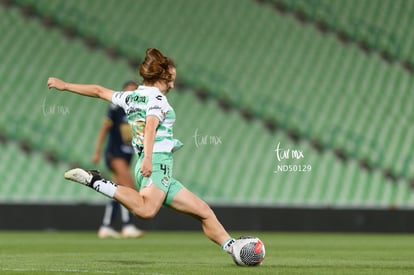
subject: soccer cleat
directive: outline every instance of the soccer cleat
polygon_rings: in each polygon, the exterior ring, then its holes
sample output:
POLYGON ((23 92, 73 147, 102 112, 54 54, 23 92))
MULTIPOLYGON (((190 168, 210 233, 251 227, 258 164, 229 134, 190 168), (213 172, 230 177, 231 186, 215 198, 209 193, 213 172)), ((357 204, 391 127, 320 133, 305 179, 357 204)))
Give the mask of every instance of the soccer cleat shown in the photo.
POLYGON ((133 225, 127 225, 122 228, 121 236, 124 238, 139 238, 143 236, 145 232, 137 228, 133 225))
POLYGON ((111 227, 107 226, 101 226, 98 232, 98 237, 102 239, 109 238, 116 238, 116 239, 120 238, 120 234, 111 227))
POLYGON ((87 186, 92 187, 93 182, 94 182, 103 178, 98 170, 87 170, 80 168, 75 168, 65 172, 64 175, 65 179, 80 183, 87 186))

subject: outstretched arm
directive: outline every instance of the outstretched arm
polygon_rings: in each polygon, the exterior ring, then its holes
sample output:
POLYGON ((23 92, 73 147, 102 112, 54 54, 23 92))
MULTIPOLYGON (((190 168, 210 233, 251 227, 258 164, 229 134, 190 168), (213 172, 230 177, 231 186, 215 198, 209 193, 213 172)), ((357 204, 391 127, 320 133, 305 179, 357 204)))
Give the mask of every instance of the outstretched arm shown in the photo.
POLYGON ((99 85, 91 84, 83 84, 69 83, 57 78, 49 77, 48 82, 48 88, 54 88, 63 91, 63 90, 90 97, 95 97, 103 99, 111 102, 114 91, 106 88, 99 85))

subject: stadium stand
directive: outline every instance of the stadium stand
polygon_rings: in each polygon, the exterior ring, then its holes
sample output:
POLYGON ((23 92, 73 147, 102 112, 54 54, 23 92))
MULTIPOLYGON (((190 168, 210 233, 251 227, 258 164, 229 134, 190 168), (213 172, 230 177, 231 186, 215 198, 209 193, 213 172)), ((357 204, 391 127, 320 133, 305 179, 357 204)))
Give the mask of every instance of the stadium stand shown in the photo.
MULTIPOLYGON (((351 1, 316 1, 319 9, 313 8, 309 1, 276 1, 280 11, 282 3, 285 12, 275 11, 269 1, 204 1, 195 3, 182 0, 167 2, 159 7, 156 1, 101 1, 73 1, 15 0, 8 6, 0 6, 1 27, 6 39, 2 39, 0 46, 11 50, 0 54, 3 64, 1 88, 9 99, 1 103, 0 129, 12 142, 11 148, 2 144, 2 158, 15 160, 17 167, 30 167, 28 176, 9 176, 12 182, 29 181, 32 175, 39 187, 34 192, 31 185, 18 189, 2 185, 1 201, 30 200, 66 202, 71 200, 99 202, 100 198, 76 188, 65 191, 48 187, 50 178, 60 183, 63 169, 75 163, 89 165, 96 134, 107 105, 87 99, 45 90, 45 80, 51 74, 76 82, 95 82, 115 89, 126 79, 135 78, 136 69, 130 70, 143 55, 144 49, 156 45, 177 60, 179 73, 177 87, 169 99, 176 110, 178 118, 175 135, 186 144, 185 149, 177 153, 175 175, 202 197, 214 204, 288 206, 409 208, 414 206, 414 200, 409 183, 414 174, 412 153, 414 129, 411 123, 410 92, 413 85, 413 75, 403 67, 385 61, 378 55, 371 55, 352 44, 340 42, 334 32, 322 32, 306 22, 311 19, 339 32, 355 27, 351 17, 352 9, 370 9, 370 1, 351 1), (286 150, 301 150, 305 158, 278 160, 275 151, 279 143, 286 150), (304 169, 310 165, 310 172, 274 172, 279 168, 289 170, 289 166, 304 169), (42 159, 39 152, 48 153, 56 157, 58 164, 52 164, 42 159), (25 143, 36 152, 23 155, 16 143, 25 143), (346 10, 336 22, 325 10, 346 10), (154 20, 151 11, 155 9, 162 20, 154 20), (109 50, 117 52, 120 58, 111 58, 109 50), (293 17, 288 14, 298 11, 302 16, 293 17), (263 127, 267 122, 271 123, 270 131, 263 127), (21 113, 14 110, 18 105, 21 113)), ((411 38, 398 40, 404 47, 397 59, 412 61, 405 47, 411 47, 411 38)), ((398 23, 378 26, 398 37, 402 37, 398 23)), ((397 0, 398 12, 390 11, 392 15, 403 13, 407 21, 410 8, 405 7, 407 14, 401 8, 406 3, 397 0)), ((354 41, 371 41, 370 32, 360 32, 354 41)), ((392 52, 393 44, 379 43, 378 51, 392 52)), ((367 25, 378 24, 375 14, 366 17, 367 25)), ((5 165, 0 171, 1 176, 11 168, 5 165)), ((391 5, 389 1, 379 8, 386 9, 391 5)), ((413 37, 408 29, 406 37, 413 37)))
POLYGON ((271 0, 259 2, 272 4, 279 10, 286 12, 294 13, 296 17, 303 21, 308 21, 316 23, 319 28, 325 31, 336 32, 342 41, 358 43, 365 51, 377 51, 385 60, 392 61, 401 61, 406 60, 411 63, 413 63, 412 51, 413 45, 412 39, 413 31, 410 26, 411 18, 410 13, 413 9, 412 4, 406 1, 402 0, 393 1, 389 0, 382 1, 380 5, 368 0, 333 1, 325 0, 271 0))

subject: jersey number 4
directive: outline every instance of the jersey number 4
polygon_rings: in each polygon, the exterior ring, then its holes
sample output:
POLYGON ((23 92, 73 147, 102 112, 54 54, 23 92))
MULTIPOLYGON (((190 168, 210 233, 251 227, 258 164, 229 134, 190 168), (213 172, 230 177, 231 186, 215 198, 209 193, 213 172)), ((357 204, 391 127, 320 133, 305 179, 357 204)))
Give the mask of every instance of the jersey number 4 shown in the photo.
POLYGON ((168 166, 164 164, 160 164, 160 168, 163 172, 164 175, 169 175, 170 170, 169 166, 168 166))

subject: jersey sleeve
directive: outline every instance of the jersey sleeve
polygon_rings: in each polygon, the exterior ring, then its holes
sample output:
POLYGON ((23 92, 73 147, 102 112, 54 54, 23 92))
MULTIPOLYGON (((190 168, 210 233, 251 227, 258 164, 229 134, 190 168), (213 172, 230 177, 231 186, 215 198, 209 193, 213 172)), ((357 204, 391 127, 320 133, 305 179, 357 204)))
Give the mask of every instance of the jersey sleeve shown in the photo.
POLYGON ((129 97, 132 93, 133 92, 115 92, 112 97, 112 103, 123 108, 125 113, 128 107, 129 97))

